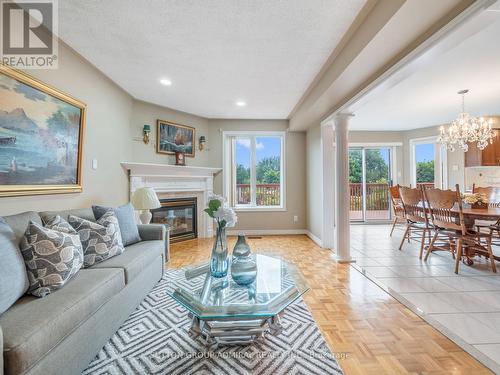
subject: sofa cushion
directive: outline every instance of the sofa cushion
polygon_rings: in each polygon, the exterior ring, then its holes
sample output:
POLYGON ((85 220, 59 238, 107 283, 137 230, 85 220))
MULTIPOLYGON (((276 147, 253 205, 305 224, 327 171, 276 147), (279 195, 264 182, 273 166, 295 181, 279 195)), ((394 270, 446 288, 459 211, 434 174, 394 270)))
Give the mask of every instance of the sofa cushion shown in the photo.
POLYGON ((115 269, 83 269, 63 288, 45 298, 37 298, 30 296, 26 296, 17 301, 13 306, 0 317, 0 325, 3 329, 5 372, 14 374, 23 373, 31 367, 82 323, 95 313, 99 308, 124 288, 124 277, 123 270, 115 269))
POLYGON ((67 221, 70 214, 71 215, 75 216, 91 221, 95 221, 95 217, 91 208, 84 208, 80 209, 73 209, 57 211, 44 211, 39 213, 42 220, 47 221, 52 218, 58 215, 62 218, 67 221))
POLYGON ((113 211, 108 211, 96 222, 90 221, 71 215, 68 218, 69 223, 73 226, 78 233, 83 246, 84 256, 84 267, 90 267, 107 259, 120 254, 124 251, 118 221, 113 211))
POLYGON ((23 258, 20 251, 13 231, 10 226, 6 224, 4 219, 0 217, 0 315, 19 299, 28 289, 28 280, 23 258))
POLYGON ((120 268, 125 270, 125 282, 128 284, 150 264, 157 260, 158 257, 163 255, 164 251, 164 242, 159 240, 153 241, 144 241, 128 246, 123 254, 117 257, 111 258, 92 267, 92 269, 101 268, 120 268))
POLYGON ((15 235, 16 243, 19 244, 23 238, 29 223, 32 221, 39 224, 42 224, 41 218, 37 212, 31 211, 27 211, 29 212, 24 212, 16 215, 4 216, 5 222, 10 226, 13 231, 15 235))
POLYGON ((113 210, 118 220, 119 225, 121 233, 122 240, 124 247, 141 241, 135 218, 135 212, 133 207, 131 203, 129 203, 115 208, 102 206, 91 206, 96 220, 100 219, 108 210, 113 210))
POLYGON ((67 233, 43 227, 37 223, 31 222, 21 243, 21 252, 23 256, 27 271, 29 283, 28 293, 40 297, 44 297, 61 288, 79 271, 83 264, 83 251, 79 236, 73 230, 73 233, 67 233))

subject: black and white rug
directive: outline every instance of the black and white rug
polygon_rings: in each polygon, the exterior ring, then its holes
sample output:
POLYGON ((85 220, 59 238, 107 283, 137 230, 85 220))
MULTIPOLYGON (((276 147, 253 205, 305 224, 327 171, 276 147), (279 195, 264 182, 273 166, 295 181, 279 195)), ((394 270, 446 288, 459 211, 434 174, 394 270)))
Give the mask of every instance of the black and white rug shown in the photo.
POLYGON ((243 346, 229 346, 214 348, 207 347, 201 337, 193 337, 189 334, 190 322, 187 311, 165 293, 165 287, 171 277, 175 276, 175 271, 169 271, 118 330, 82 374, 160 374, 164 375, 211 374, 223 375, 270 374, 276 375, 287 374, 343 374, 334 356, 329 349, 308 309, 302 300, 297 301, 286 309, 282 319, 283 331, 277 336, 267 335, 265 341, 243 346))

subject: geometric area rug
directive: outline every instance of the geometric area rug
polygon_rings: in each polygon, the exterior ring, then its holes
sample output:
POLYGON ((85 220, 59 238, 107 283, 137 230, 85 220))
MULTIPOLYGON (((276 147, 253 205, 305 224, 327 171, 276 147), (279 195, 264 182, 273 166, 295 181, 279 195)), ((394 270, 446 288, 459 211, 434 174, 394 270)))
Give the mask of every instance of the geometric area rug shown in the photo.
POLYGON ((83 373, 84 375, 97 374, 127 375, 135 374, 184 375, 192 374, 237 375, 271 375, 299 374, 310 375, 343 374, 334 356, 329 349, 307 307, 301 298, 296 301, 286 309, 282 318, 283 329, 278 336, 266 335, 265 340, 242 346, 229 346, 207 347, 201 337, 193 337, 188 333, 191 323, 186 310, 164 292, 170 277, 174 277, 174 270, 166 271, 162 279, 153 289, 101 350, 83 373))

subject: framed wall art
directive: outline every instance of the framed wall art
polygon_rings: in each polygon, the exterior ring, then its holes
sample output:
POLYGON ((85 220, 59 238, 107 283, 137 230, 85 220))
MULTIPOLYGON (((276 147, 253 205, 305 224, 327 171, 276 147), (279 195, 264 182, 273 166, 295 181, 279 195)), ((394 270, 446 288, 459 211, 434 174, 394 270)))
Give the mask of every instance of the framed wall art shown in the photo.
POLYGON ((0 196, 10 196, 82 192, 82 154, 86 107, 83 103, 15 69, 0 64, 0 196))
POLYGON ((157 120, 157 128, 156 147, 157 153, 170 154, 174 154, 178 152, 184 153, 185 156, 194 157, 195 155, 195 135, 196 131, 194 127, 186 126, 163 120, 157 120))

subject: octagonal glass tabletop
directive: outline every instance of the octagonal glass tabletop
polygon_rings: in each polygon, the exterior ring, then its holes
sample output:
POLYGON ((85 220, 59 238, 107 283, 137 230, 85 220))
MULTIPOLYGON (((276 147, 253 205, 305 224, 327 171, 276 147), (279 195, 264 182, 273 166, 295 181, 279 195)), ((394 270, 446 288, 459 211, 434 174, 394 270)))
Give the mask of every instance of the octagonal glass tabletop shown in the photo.
POLYGON ((255 279, 250 285, 244 286, 239 285, 232 279, 231 272, 224 278, 215 278, 210 276, 209 261, 185 268, 174 270, 169 270, 169 280, 166 292, 179 303, 200 319, 251 319, 271 317, 279 313, 308 290, 307 285, 300 273, 294 266, 278 258, 258 254, 253 256, 257 265, 257 275, 255 279))

